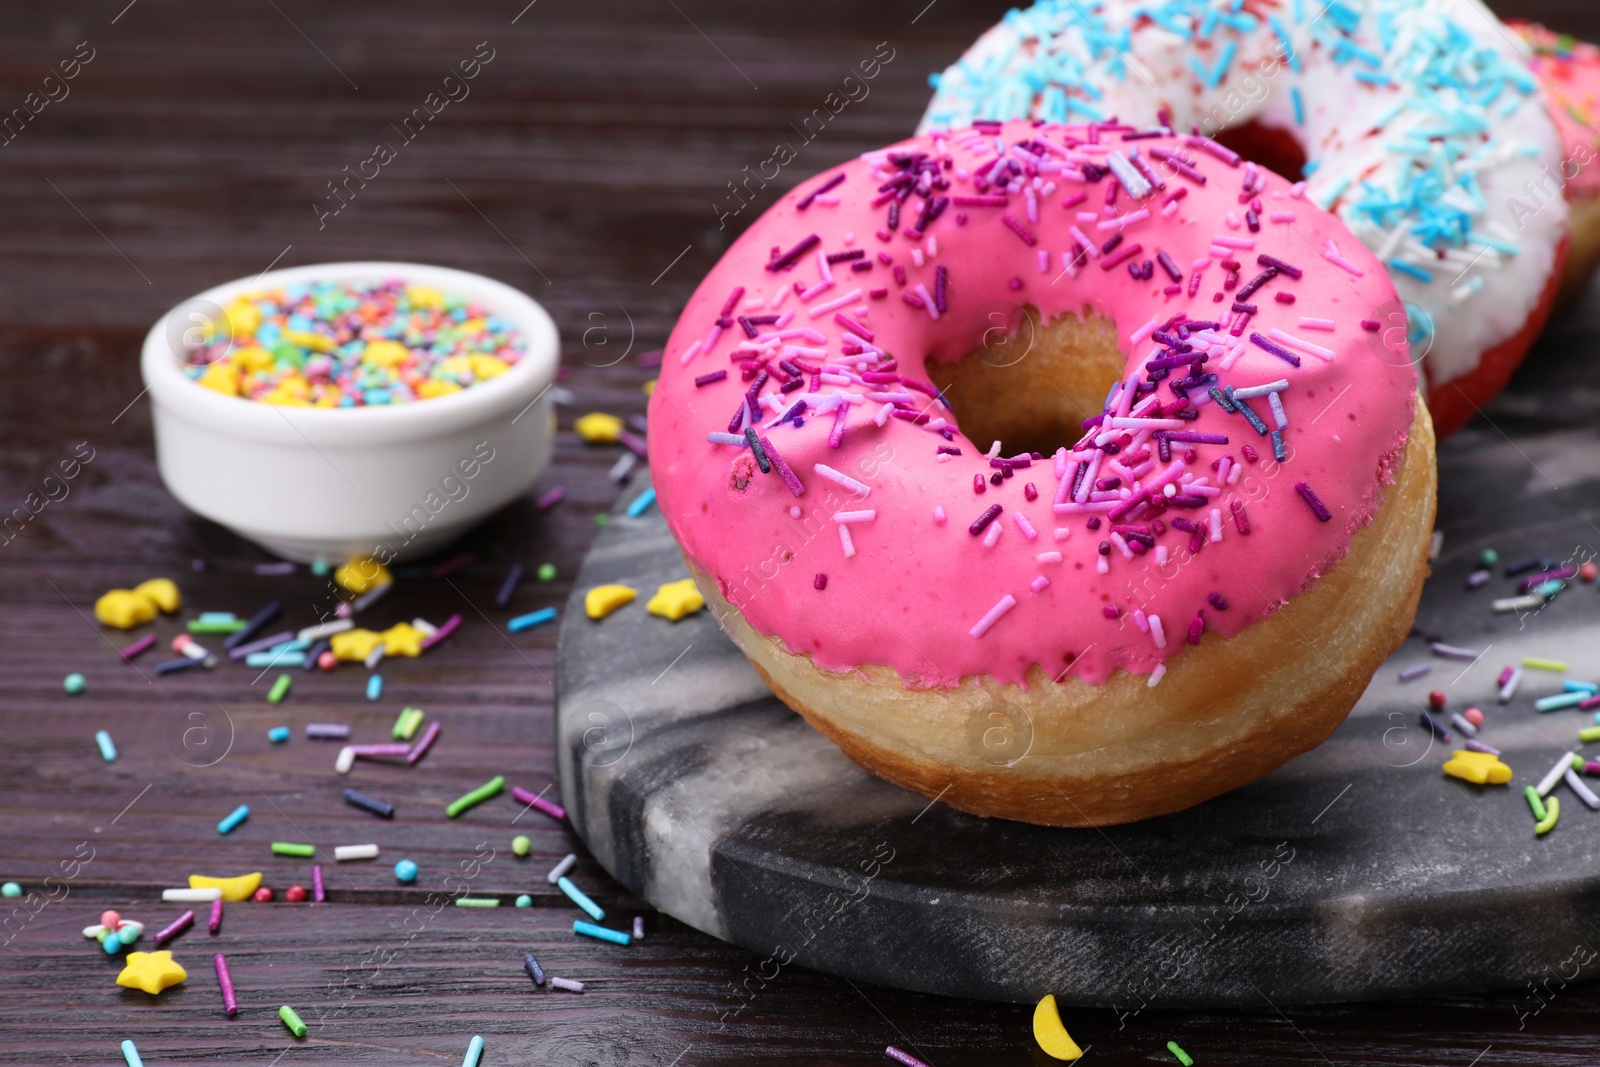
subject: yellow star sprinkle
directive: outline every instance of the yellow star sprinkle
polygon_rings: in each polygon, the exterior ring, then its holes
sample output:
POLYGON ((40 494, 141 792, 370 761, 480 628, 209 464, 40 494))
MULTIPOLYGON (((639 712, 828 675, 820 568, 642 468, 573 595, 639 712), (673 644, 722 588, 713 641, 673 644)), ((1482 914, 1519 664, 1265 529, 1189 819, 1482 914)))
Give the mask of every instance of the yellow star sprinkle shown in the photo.
POLYGON ((1076 1060, 1084 1054, 1064 1028, 1053 994, 1048 994, 1037 1004, 1033 1018, 1033 1035, 1040 1048, 1052 1058, 1060 1060, 1076 1060))
POLYGON ((647 611, 652 614, 677 621, 704 608, 705 601, 693 578, 686 578, 680 581, 660 585, 656 593, 647 603, 647 611))
POLYGON ((357 661, 364 661, 383 640, 383 636, 373 631, 359 628, 332 635, 330 639, 330 649, 337 660, 346 662, 357 661))
POLYGON ((1506 784, 1512 779, 1513 770, 1493 754, 1459 750, 1452 752, 1452 758, 1443 765, 1445 774, 1478 784, 1506 784))
POLYGON ((624 424, 619 417, 600 412, 593 412, 583 416, 575 421, 574 428, 582 440, 590 444, 611 443, 618 441, 624 424))
POLYGON ((382 632, 381 636, 387 656, 395 656, 418 657, 422 651, 421 646, 427 635, 407 622, 402 622, 382 632))
POLYGON ((94 608, 95 617, 105 625, 120 629, 129 629, 151 620, 157 613, 156 604, 149 598, 132 590, 114 589, 102 595, 96 602, 94 608))
POLYGON ((116 979, 118 986, 140 989, 151 995, 157 995, 169 986, 186 981, 187 973, 181 966, 174 962, 170 951, 163 950, 154 952, 131 952, 125 958, 125 966, 116 979))
POLYGON ((224 878, 195 875, 188 876, 189 887, 194 889, 207 888, 221 889, 223 902, 242 902, 248 900, 260 886, 262 878, 262 872, 254 872, 246 875, 224 878))
POLYGON ((613 584, 598 586, 588 591, 585 596, 585 612, 592 619, 601 619, 637 598, 637 591, 627 586, 613 584))
POLYGON ((165 578, 154 578, 141 583, 133 588, 134 593, 145 597, 153 602, 162 612, 171 613, 178 611, 182 603, 181 594, 177 586, 172 580, 165 578))
POLYGON ((334 580, 341 588, 358 595, 376 586, 386 584, 392 581, 392 576, 385 567, 374 560, 354 557, 334 572, 334 580))

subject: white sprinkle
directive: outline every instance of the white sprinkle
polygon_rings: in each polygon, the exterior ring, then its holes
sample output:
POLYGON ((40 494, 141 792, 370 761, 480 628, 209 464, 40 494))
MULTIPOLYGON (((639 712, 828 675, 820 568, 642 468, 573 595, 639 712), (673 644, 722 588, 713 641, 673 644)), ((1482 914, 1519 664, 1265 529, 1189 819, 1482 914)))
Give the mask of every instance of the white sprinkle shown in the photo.
POLYGON ((1158 615, 1148 615, 1148 621, 1151 635, 1155 644, 1158 649, 1164 649, 1167 643, 1161 619, 1158 615))
POLYGON ((1510 598, 1498 599, 1493 601, 1492 606, 1493 611, 1497 613, 1508 613, 1535 609, 1540 607, 1544 604, 1543 599, 1535 595, 1529 595, 1510 598))
POLYGON ((1498 695, 1499 702, 1503 704, 1508 703, 1514 698, 1523 676, 1523 669, 1519 666, 1513 668, 1511 675, 1500 689, 1498 695))
POLYGON ((1053 540, 1058 543, 1067 540, 1071 535, 1071 528, 1053 528, 1053 540))
POLYGON ((375 843, 358 845, 336 846, 334 852, 336 861, 375 859, 379 856, 379 846, 375 843))
POLYGON ((1130 560, 1134 558, 1134 554, 1120 533, 1114 532, 1110 534, 1109 539, 1125 558, 1130 560))
POLYGON ((1007 612, 1016 605, 1016 600, 1011 594, 1006 594, 973 626, 969 632, 974 639, 982 636, 1007 612))
POLYGON ((347 774, 352 769, 356 754, 353 746, 346 746, 341 749, 336 758, 335 769, 338 774, 347 774))
POLYGON ((1060 564, 1063 560, 1063 555, 1058 551, 1047 551, 1036 554, 1036 562, 1042 564, 1060 564))
POLYGON ((1109 573, 1109 563, 1107 555, 1097 555, 1097 569, 1098 573, 1103 574, 1109 573))
POLYGON ((1210 542, 1215 543, 1220 542, 1223 537, 1222 517, 1220 509, 1213 507, 1210 511, 1210 534, 1209 538, 1210 542))
POLYGON ((1159 684, 1164 677, 1167 670, 1166 665, 1163 663, 1157 665, 1147 679, 1147 687, 1153 688, 1159 684))
POLYGON ((1582 781, 1574 769, 1569 766, 1566 770, 1564 776, 1566 783, 1590 809, 1600 809, 1600 797, 1582 781))
POLYGON ((576 993, 583 993, 585 987, 583 982, 554 976, 550 976, 547 983, 554 989, 558 989, 576 993))
POLYGON ((1237 399, 1253 399, 1261 396, 1286 390, 1289 385, 1287 379, 1280 379, 1276 381, 1262 385, 1234 389, 1234 395, 1237 399))
POLYGON ((1163 544, 1156 547, 1155 557, 1158 565, 1165 566, 1168 561, 1169 554, 1167 546, 1163 544))
POLYGON ((692 360, 700 351, 704 344, 703 340, 696 340, 689 348, 685 350, 681 357, 681 363, 686 364, 692 360))
POLYGON ((1148 634, 1150 630, 1148 619, 1145 613, 1139 609, 1135 609, 1132 614, 1133 619, 1136 626, 1142 634, 1148 634))
POLYGON ((575 854, 568 854, 553 868, 547 874, 548 883, 554 885, 574 867, 577 861, 575 854))
POLYGON ((822 463, 815 463, 813 469, 816 473, 832 481, 848 491, 856 494, 864 498, 872 492, 870 487, 822 463))
POLYGON ((809 316, 814 319, 851 303, 862 295, 862 290, 858 288, 848 294, 814 307, 809 308, 809 316))
POLYGON ((163 890, 161 899, 165 902, 194 903, 208 902, 220 899, 222 894, 221 888, 175 888, 163 890))
POLYGON ((1287 426, 1286 415, 1279 392, 1268 393, 1269 407, 1273 415, 1278 430, 1284 430, 1287 426))
POLYGON ((924 309, 928 314, 931 319, 936 320, 940 317, 940 313, 937 308, 934 299, 930 294, 923 283, 918 283, 915 287, 916 292, 920 296, 924 303, 924 309))
POLYGON ((1536 789, 1539 796, 1544 797, 1548 795, 1562 778, 1565 771, 1571 768, 1572 758, 1577 753, 1569 752, 1562 756, 1540 782, 1536 789))
POLYGON ((876 515, 875 509, 864 509, 866 510, 846 511, 835 512, 832 517, 834 522, 847 524, 873 522, 876 515))
POLYGON ((840 524, 838 527, 842 549, 845 558, 852 558, 856 553, 848 524, 840 524))
POLYGON ((894 409, 894 403, 885 401, 874 416, 873 421, 877 426, 882 427, 886 425, 888 419, 894 409))
POLYGON ((932 511, 933 522, 937 525, 944 525, 947 521, 947 515, 943 506, 935 506, 932 511))

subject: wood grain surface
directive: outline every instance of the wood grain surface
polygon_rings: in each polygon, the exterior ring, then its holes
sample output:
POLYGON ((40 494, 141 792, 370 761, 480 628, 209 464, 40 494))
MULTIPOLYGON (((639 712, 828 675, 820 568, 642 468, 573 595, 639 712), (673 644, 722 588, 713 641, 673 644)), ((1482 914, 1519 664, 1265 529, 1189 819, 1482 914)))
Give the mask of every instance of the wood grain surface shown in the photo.
MULTIPOLYGON (((900 993, 790 968, 762 982, 756 959, 656 914, 614 886, 563 827, 505 797, 450 821, 443 804, 496 774, 537 792, 551 784, 552 628, 510 636, 493 594, 511 562, 556 564, 557 580, 523 585, 515 611, 559 603, 616 488, 604 477, 618 450, 583 446, 569 428, 582 411, 643 412, 641 355, 662 343, 681 304, 724 246, 782 190, 829 165, 907 134, 927 99, 926 74, 949 63, 1006 5, 952 0, 765 5, 683 0, 508 0, 504 3, 64 0, 6 5, 0 39, 0 117, 76 56, 78 72, 37 115, 0 133, 0 508, 8 513, 84 442, 94 454, 62 498, 0 540, 0 875, 41 894, 0 908, 0 1064, 119 1063, 121 1040, 135 1039, 146 1063, 426 1063, 459 1059, 473 1033, 487 1038, 484 1064, 876 1064, 892 1042, 936 1065, 1041 1062, 1022 1007, 900 993), (529 291, 562 326, 567 389, 555 463, 540 484, 567 486, 567 501, 546 513, 521 500, 467 538, 479 561, 447 579, 407 579, 371 616, 376 623, 463 613, 460 633, 421 660, 386 663, 384 699, 367 703, 359 670, 295 675, 289 700, 269 708, 266 679, 238 665, 165 678, 123 664, 89 612, 98 593, 162 574, 179 580, 190 608, 244 612, 281 597, 289 624, 308 624, 328 596, 322 579, 254 575, 261 552, 182 508, 161 486, 135 357, 143 333, 169 305, 214 283, 281 265, 354 258, 414 259, 482 272, 529 291), (113 985, 118 965, 79 935, 108 906, 159 927, 182 908, 159 903, 159 889, 199 874, 263 870, 276 889, 309 879, 306 863, 268 855, 273 839, 383 844, 377 863, 325 864, 327 904, 229 905, 220 936, 193 928, 170 945, 191 978, 158 998, 113 985), (331 771, 337 745, 304 740, 305 722, 348 721, 363 739, 379 739, 405 703, 424 707, 445 733, 417 768, 363 764, 346 780, 331 771), (573 877, 621 922, 646 913, 647 938, 627 949, 572 936, 573 909, 543 875, 568 850, 581 856, 573 877), (464 97, 404 135, 400 127, 460 62, 486 56, 464 97), (872 57, 884 60, 865 93, 808 135, 800 122, 872 57), (746 205, 730 192, 782 144, 798 157, 746 205), (397 157, 341 202, 328 191, 385 141, 397 157), (537 991, 520 966, 528 950, 552 973, 588 982, 584 995, 537 991), (393 801, 399 815, 386 824, 340 802, 346 783, 393 801), (242 1011, 224 1018, 209 957, 227 952, 242 1011), (434 908, 452 873, 500 909, 434 908), (296 1042, 275 1018, 278 1004, 295 1004, 312 1031, 296 1042), (214 823, 242 802, 254 811, 240 830, 220 838, 214 823), (423 867, 415 887, 397 886, 391 864, 407 856, 423 867), (122 757, 104 764, 92 739, 105 728, 122 757), (83 672, 89 691, 65 697, 61 677, 83 672), (269 745, 267 728, 294 726, 288 746, 269 745), (517 832, 533 838, 529 859, 510 854, 517 832), (75 877, 44 884, 76 858, 75 877)), ((1419 1003, 1187 1013, 1067 1011, 1069 1027, 1095 1063, 1173 1063, 1164 1043, 1175 1038, 1203 1064, 1594 1064, 1600 1041, 1600 988, 1572 984, 1525 1017, 1526 990, 1419 1003)), ((1511 11, 1595 38, 1600 11, 1585 0, 1552 0, 1511 11)))

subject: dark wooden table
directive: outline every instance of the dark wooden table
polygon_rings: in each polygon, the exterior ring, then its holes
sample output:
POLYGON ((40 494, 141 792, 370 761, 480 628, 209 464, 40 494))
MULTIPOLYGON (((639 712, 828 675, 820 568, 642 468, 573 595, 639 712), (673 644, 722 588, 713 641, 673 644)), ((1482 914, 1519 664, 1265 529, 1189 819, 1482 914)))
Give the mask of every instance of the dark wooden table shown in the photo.
MULTIPOLYGON (((0 511, 15 508, 83 441, 94 455, 63 498, 0 537, 0 874, 38 893, 0 923, 0 1063, 119 1063, 118 1042, 133 1037, 148 1063, 415 1063, 458 1060, 475 1032, 488 1040, 484 1064, 876 1063, 891 1042, 937 1065, 1039 1062, 1023 1007, 910 995, 789 968, 753 996, 743 990, 759 960, 652 913, 644 942, 626 949, 572 937, 573 910, 542 875, 566 851, 581 855, 574 876, 623 921, 647 908, 615 887, 565 829, 504 799, 447 823, 441 805, 498 772, 535 791, 549 785, 554 629, 509 637, 492 595, 511 562, 554 562, 560 578, 522 587, 517 611, 558 603, 616 489, 604 476, 617 450, 583 446, 568 427, 584 410, 643 411, 641 354, 662 343, 683 300, 723 246, 781 190, 828 165, 906 134, 927 98, 926 74, 949 63, 1005 6, 950 0, 762 6, 685 0, 509 0, 497 4, 66 1, 7 7, 0 50, 0 108, 21 107, 31 91, 58 97, 0 136, 0 511), (460 635, 421 660, 387 663, 384 700, 364 701, 359 671, 297 675, 291 698, 274 709, 238 666, 160 679, 121 664, 89 612, 99 592, 162 574, 178 579, 191 607, 245 612, 281 596, 292 624, 309 623, 324 593, 318 578, 256 576, 259 551, 181 508, 160 485, 135 357, 141 335, 164 309, 195 290, 270 266, 354 258, 419 259, 484 272, 533 293, 561 323, 571 408, 564 410, 556 461, 541 485, 566 485, 567 502, 543 514, 523 500, 468 538, 479 560, 448 580, 408 580, 372 615, 376 622, 464 613, 460 635), (267 841, 384 842, 379 864, 328 866, 328 904, 231 905, 220 937, 192 929, 173 945, 191 980, 156 999, 112 984, 118 965, 79 935, 108 906, 159 926, 180 910, 157 895, 189 874, 263 870, 278 891, 309 876, 304 862, 269 857, 267 841), (414 770, 363 765, 350 781, 398 805, 392 827, 341 804, 332 746, 302 739, 306 721, 349 721, 367 738, 386 730, 403 703, 422 707, 445 725, 438 747, 414 770), (427 905, 463 861, 493 851, 468 884, 507 903, 496 911, 427 905), (460 62, 481 60, 468 92, 406 137, 397 129, 460 62), (731 194, 782 142, 799 156, 746 207, 731 194), (583 995, 536 992, 520 965, 530 949, 555 973, 589 982, 583 995), (384 141, 397 156, 341 202, 328 191, 384 141), (223 1018, 209 958, 227 952, 243 1010, 223 1018), (858 96, 809 141, 796 125, 837 89, 858 96), (297 1005, 312 1034, 297 1044, 275 1018, 277 1004, 297 1005), (843 79, 874 54, 886 61, 863 95, 843 79), (241 802, 255 811, 243 829, 220 839, 214 823, 241 802), (415 888, 397 886, 390 865, 407 855, 424 868, 415 888), (122 758, 107 766, 93 746, 96 729, 113 733, 122 758), (272 749, 264 733, 281 722, 297 728, 289 747, 272 749), (42 878, 93 851, 72 879, 45 887, 42 878), (88 693, 64 696, 62 677, 85 673, 88 693), (64 85, 45 76, 77 57, 77 76, 64 85), (509 852, 516 832, 533 837, 530 859, 509 852)), ((1525 1020, 1526 990, 1419 1003, 1171 1013, 1067 1010, 1069 1026, 1094 1063, 1172 1063, 1164 1042, 1175 1038, 1203 1064, 1594 1064, 1600 1041, 1600 988, 1570 985, 1525 1020)), ((1570 31, 1600 36, 1600 12, 1583 0, 1552 0, 1517 10, 1570 31)))

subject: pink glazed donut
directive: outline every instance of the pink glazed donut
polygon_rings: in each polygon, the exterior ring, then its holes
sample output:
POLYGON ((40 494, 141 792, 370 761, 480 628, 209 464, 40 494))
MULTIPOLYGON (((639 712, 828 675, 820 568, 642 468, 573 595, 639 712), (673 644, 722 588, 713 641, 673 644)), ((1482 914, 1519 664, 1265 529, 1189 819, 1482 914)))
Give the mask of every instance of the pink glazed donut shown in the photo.
POLYGON ((650 459, 661 508, 719 622, 780 697, 869 771, 969 812, 1053 825, 1111 825, 1178 810, 1250 781, 1327 737, 1410 628, 1425 571, 1435 498, 1434 438, 1404 337, 1378 326, 1397 293, 1375 257, 1301 190, 1210 140, 1109 124, 1057 126, 1023 120, 919 137, 851 161, 787 194, 732 246, 696 291, 670 338, 650 408, 650 459))

